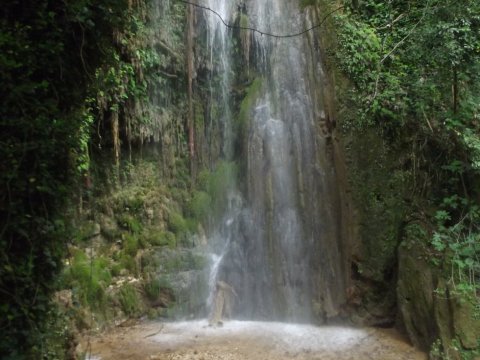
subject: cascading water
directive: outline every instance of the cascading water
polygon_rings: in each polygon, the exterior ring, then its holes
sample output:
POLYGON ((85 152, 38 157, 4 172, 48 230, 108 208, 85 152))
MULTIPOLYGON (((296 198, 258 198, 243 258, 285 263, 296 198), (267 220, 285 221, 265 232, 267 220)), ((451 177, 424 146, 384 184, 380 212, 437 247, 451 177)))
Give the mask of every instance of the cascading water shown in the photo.
MULTIPOLYGON (((211 107, 218 101, 222 113, 220 116, 222 143, 220 154, 223 160, 231 161, 233 156, 233 130, 230 94, 231 80, 231 59, 230 54, 232 46, 230 33, 218 17, 206 16, 206 44, 210 71, 209 86, 209 103, 211 107), (219 81, 212 77, 221 77, 219 81)), ((242 204, 241 198, 233 182, 228 189, 226 212, 221 218, 210 237, 210 271, 208 284, 209 288, 209 296, 207 300, 207 309, 212 309, 214 305, 214 296, 220 268, 225 256, 228 252, 234 233, 235 221, 238 217, 242 204)), ((230 20, 235 6, 234 2, 221 0, 206 0, 205 5, 215 10, 222 19, 230 20)), ((212 108, 208 110, 210 114, 214 112, 212 108)))
MULTIPOLYGON (((232 116, 230 106, 229 91, 231 84, 231 63, 229 53, 232 45, 228 30, 217 16, 207 16, 207 51, 209 55, 209 63, 212 70, 211 75, 215 70, 221 78, 220 87, 212 88, 213 79, 210 79, 210 104, 214 103, 214 98, 220 99, 222 115, 221 116, 223 143, 221 151, 224 158, 230 160, 232 156, 232 116)), ((207 0, 206 5, 212 9, 216 9, 219 15, 224 19, 230 19, 234 6, 234 2, 221 0, 207 0)))
MULTIPOLYGON (((224 104, 224 155, 230 161, 235 152, 237 161, 244 164, 237 183, 243 183, 241 196, 236 188, 231 188, 230 194, 238 199, 222 219, 211 237, 211 246, 215 255, 210 280, 211 291, 219 278, 234 287, 239 296, 234 313, 237 318, 300 321, 336 316, 343 301, 346 287, 340 217, 334 167, 327 136, 322 135, 321 126, 325 120, 324 99, 316 87, 322 80, 322 68, 317 47, 312 36, 278 39, 257 34, 249 34, 253 50, 248 62, 256 76, 257 93, 245 111, 247 115, 247 129, 240 134, 235 134, 231 108, 232 80, 231 76, 233 32, 228 30, 213 14, 207 12, 211 64, 218 58, 216 71, 223 76, 221 88, 210 89, 224 104), (245 144, 240 155, 232 149, 235 137, 244 136, 237 143, 245 144)), ((206 5, 220 14, 230 24, 239 17, 247 18, 250 26, 266 32, 288 33, 309 26, 308 16, 300 11, 298 2, 290 0, 246 0, 241 5, 227 0, 208 0, 206 5)))

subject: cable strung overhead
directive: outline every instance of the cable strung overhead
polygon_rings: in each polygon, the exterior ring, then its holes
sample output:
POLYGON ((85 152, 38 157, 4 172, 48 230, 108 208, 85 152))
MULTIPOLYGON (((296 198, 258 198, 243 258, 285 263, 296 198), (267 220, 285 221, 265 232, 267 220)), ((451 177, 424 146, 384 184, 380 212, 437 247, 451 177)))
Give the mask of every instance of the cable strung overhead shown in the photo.
POLYGON ((291 38, 301 36, 309 32, 322 26, 329 16, 345 7, 341 6, 335 9, 330 12, 323 18, 321 22, 309 28, 295 33, 287 34, 275 34, 262 31, 255 28, 232 25, 227 23, 218 12, 206 6, 201 5, 191 2, 183 0, 178 0, 181 2, 210 12, 216 15, 226 27, 232 29, 247 30, 265 36, 276 38, 291 38))

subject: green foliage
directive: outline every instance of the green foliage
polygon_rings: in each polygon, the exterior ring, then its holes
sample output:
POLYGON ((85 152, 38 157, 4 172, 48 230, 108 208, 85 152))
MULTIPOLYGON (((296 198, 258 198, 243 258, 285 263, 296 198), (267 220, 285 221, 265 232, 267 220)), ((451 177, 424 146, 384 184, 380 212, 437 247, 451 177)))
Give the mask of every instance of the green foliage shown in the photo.
POLYGON ((173 211, 169 214, 168 219, 168 226, 171 231, 176 235, 180 235, 184 234, 188 232, 188 226, 187 222, 183 216, 180 213, 173 211))
POLYGON ((475 282, 478 260, 474 245, 478 231, 474 225, 477 218, 475 203, 478 196, 478 167, 480 131, 477 119, 480 113, 480 72, 479 42, 480 34, 480 3, 471 0, 453 1, 432 1, 408 3, 364 0, 355 10, 336 16, 335 23, 339 27, 338 48, 335 53, 341 69, 355 85, 349 96, 358 112, 345 126, 364 130, 370 127, 378 129, 388 147, 398 153, 411 154, 405 159, 400 158, 397 167, 409 178, 413 188, 408 197, 411 203, 427 202, 439 208, 436 217, 437 226, 432 245, 450 259, 453 267, 461 272, 470 272, 470 282, 475 282))
POLYGON ((113 277, 120 276, 121 272, 121 271, 123 268, 121 264, 117 262, 114 262, 111 267, 110 270, 111 274, 113 277))
POLYGON ((126 269, 129 273, 135 275, 133 276, 137 276, 139 271, 138 270, 136 261, 134 257, 124 251, 121 251, 118 256, 118 259, 120 266, 121 269, 126 269))
POLYGON ((132 215, 123 213, 117 216, 117 221, 120 226, 126 230, 128 230, 134 234, 139 233, 142 229, 142 225, 138 219, 132 215))
POLYGON ((181 91, 176 91, 179 85, 178 81, 183 70, 183 39, 185 16, 185 5, 174 2, 158 2, 142 1, 137 5, 127 2, 131 6, 123 18, 128 21, 114 32, 113 42, 115 46, 109 46, 104 49, 104 55, 111 60, 97 68, 93 75, 92 85, 89 90, 89 108, 96 117, 99 125, 99 145, 109 147, 115 146, 115 136, 119 137, 125 145, 140 144, 152 139, 156 142, 183 136, 182 122, 185 97, 181 91), (120 128, 117 134, 110 126, 113 118, 118 118, 120 128))
MULTIPOLYGON (((478 206, 474 205, 465 208, 466 214, 459 222, 451 223, 451 216, 448 211, 444 210, 437 211, 435 217, 437 221, 437 231, 433 234, 432 246, 441 256, 442 261, 446 264, 445 268, 449 270, 448 276, 459 294, 476 297, 477 292, 480 287, 478 280, 480 276, 480 228, 478 225, 480 222, 480 214, 478 206)), ((450 208, 457 208, 457 203, 448 198, 446 202, 450 208)))
MULTIPOLYGON (((90 90, 99 73, 126 77, 131 75, 129 64, 117 65, 118 57, 110 55, 120 53, 114 49, 118 44, 113 43, 112 34, 128 33, 133 37, 138 30, 132 26, 132 15, 137 9, 130 6, 128 1, 94 0, 75 0, 57 3, 38 0, 13 1, 3 4, 0 14, 0 96, 2 103, 0 110, 1 131, 0 136, 0 255, 0 290, 2 294, 0 304, 0 326, 4 332, 0 344, 0 357, 8 359, 14 350, 16 359, 41 357, 29 353, 30 349, 39 348, 46 329, 50 297, 55 276, 60 272, 66 239, 71 238, 64 224, 66 198, 75 192, 69 187, 87 173, 89 166, 88 143, 95 124, 96 92, 90 90), (116 69, 114 73, 102 69, 116 69)), ((140 83, 125 82, 121 81, 112 83, 117 87, 126 86, 124 93, 129 94, 135 89, 137 96, 143 89, 140 83)), ((79 282, 90 298, 98 290, 85 288, 84 281, 79 282)), ((137 17, 136 24, 142 23, 137 17)), ((73 270, 82 273, 78 268, 73 270)))
POLYGON ((380 40, 375 31, 370 26, 358 21, 347 21, 338 16, 338 19, 344 24, 338 34, 338 39, 340 47, 340 51, 337 55, 341 69, 353 80, 358 88, 364 91, 373 91, 372 86, 374 83, 381 54, 381 45, 380 40))
POLYGON ((144 285, 145 294, 149 300, 153 301, 157 300, 161 292, 161 284, 159 279, 152 279, 144 285))
POLYGON ((121 199, 121 203, 120 205, 122 206, 123 210, 138 214, 143 209, 144 205, 144 195, 141 193, 132 193, 134 194, 129 194, 129 196, 121 199))
POLYGON ((142 311, 142 306, 140 297, 135 287, 130 284, 125 284, 120 290, 118 294, 118 298, 123 312, 130 317, 136 317, 141 315, 142 311))
POLYGON ((193 194, 192 199, 189 206, 189 209, 195 219, 205 223, 207 221, 212 209, 211 208, 212 200, 209 194, 203 191, 195 191, 193 194))
MULTIPOLYGON (((444 349, 442 345, 442 341, 438 338, 432 345, 429 354, 429 358, 435 360, 449 360, 455 358, 459 358, 463 360, 476 360, 480 354, 480 350, 476 349, 468 350, 462 348, 461 342, 457 339, 452 339, 451 345, 449 349, 444 349)), ((479 343, 479 349, 480 347, 480 341, 479 343)))
POLYGON ((157 300, 163 289, 171 289, 171 286, 167 279, 163 277, 159 277, 161 278, 156 278, 152 279, 145 284, 144 287, 145 293, 148 299, 152 301, 153 301, 157 300))
POLYGON ((235 163, 231 162, 220 162, 212 173, 208 179, 207 187, 207 191, 210 195, 212 199, 214 205, 220 204, 218 203, 227 197, 228 192, 232 187, 235 181, 237 173, 237 167, 235 163))
POLYGON ((167 246, 171 248, 175 248, 177 244, 176 238, 175 234, 169 231, 159 231, 151 230, 144 236, 146 236, 145 241, 154 246, 167 246))
POLYGON ((141 264, 142 270, 145 275, 156 272, 160 266, 161 265, 161 261, 157 255, 153 252, 144 252, 146 253, 142 254, 141 260, 141 264))
POLYGON ((184 271, 196 270, 200 270, 204 268, 207 262, 203 255, 194 254, 190 252, 185 252, 176 254, 170 257, 164 262, 162 264, 164 270, 168 273, 184 271))
POLYGON ((102 257, 97 257, 91 260, 86 256, 84 252, 78 251, 71 260, 69 265, 64 271, 61 281, 64 288, 72 288, 76 297, 80 303, 84 306, 90 307, 92 310, 101 311, 105 310, 106 302, 106 297, 105 290, 111 282, 110 263, 109 259, 102 257))
POLYGON ((78 225, 73 232, 73 239, 75 243, 80 244, 90 241, 95 234, 96 230, 96 225, 94 222, 88 221, 87 222, 83 222, 78 225))
MULTIPOLYGON (((342 130, 356 138, 351 141, 356 145, 373 132, 382 142, 383 153, 393 155, 387 159, 374 158, 359 164, 359 182, 354 184, 362 226, 369 229, 360 235, 369 246, 365 253, 374 254, 375 260, 361 260, 361 266, 365 263, 382 264, 376 260, 385 254, 381 247, 395 249, 396 243, 378 235, 393 234, 386 219, 395 218, 393 224, 402 229, 402 237, 410 241, 402 244, 423 250, 420 256, 426 256, 435 269, 448 283, 447 301, 470 302, 479 305, 478 291, 480 279, 479 241, 480 237, 478 203, 480 186, 478 169, 480 129, 478 121, 480 114, 480 56, 480 2, 472 0, 387 1, 373 0, 354 1, 346 0, 344 13, 335 16, 334 27, 338 35, 336 47, 328 49, 332 65, 338 67, 349 82, 338 97, 341 103, 342 130), (381 177, 385 192, 371 186, 378 174, 378 167, 387 165, 387 174, 400 174, 404 184, 399 187, 390 182, 391 176, 381 177), (373 196, 359 193, 358 189, 371 192, 373 196), (372 236, 377 244, 369 245, 372 236), (370 218, 375 208, 380 211, 370 218), (381 229, 376 228, 375 223, 380 224, 381 229)), ((450 340, 443 338, 432 347, 432 358, 453 358, 444 349, 450 340)), ((355 164, 370 150, 368 145, 361 149, 347 149, 355 164)), ((474 358, 473 353, 464 350, 461 343, 454 339, 455 357, 474 358)), ((438 317, 434 320, 439 328, 452 326, 447 320, 438 317)), ((412 263, 417 261, 415 254, 410 254, 412 263)), ((457 313, 448 315, 458 321, 457 313)), ((369 147, 379 147, 374 142, 369 147)))
MULTIPOLYGON (((211 204, 209 212, 212 216, 218 216, 223 212, 227 204, 228 194, 234 187, 236 180, 236 176, 238 172, 238 167, 236 163, 223 161, 218 163, 215 169, 212 172, 205 170, 199 173, 198 180, 198 187, 203 192, 194 194, 194 201, 196 195, 197 207, 195 210, 203 212, 202 217, 209 215, 204 211, 208 211, 206 207, 209 202, 211 204)), ((194 211, 193 206, 191 211, 194 211)))
POLYGON ((261 94, 263 87, 264 82, 262 78, 256 77, 246 90, 246 94, 241 103, 237 118, 237 126, 238 130, 240 139, 246 139, 246 135, 250 124, 251 116, 251 112, 254 106, 257 99, 261 94))
POLYGON ((469 0, 458 2, 449 0, 441 3, 434 1, 412 3, 407 7, 404 3, 394 2, 387 3, 375 0, 361 1, 358 9, 351 13, 336 17, 336 23, 339 29, 339 47, 336 53, 336 58, 345 72, 358 88, 350 94, 360 106, 361 120, 367 124, 377 124, 387 130, 403 125, 398 121, 407 121, 408 125, 426 133, 437 130, 441 132, 448 129, 442 128, 452 119, 456 124, 471 127, 471 121, 478 112, 478 70, 480 63, 478 56, 478 38, 480 34, 479 17, 479 6, 477 2, 469 0), (457 93, 454 99, 451 93, 452 85, 457 93))
POLYGON ((140 248, 140 244, 137 236, 129 234, 125 234, 123 237, 122 245, 124 253, 128 256, 135 257, 139 248, 140 248))
MULTIPOLYGON (((36 359, 61 360, 68 359, 68 351, 72 349, 76 344, 75 335, 73 334, 67 319, 64 313, 52 305, 47 315, 45 326, 44 330, 40 336, 38 345, 34 346, 29 355, 32 358, 36 359)), ((23 355, 12 353, 12 359, 15 359, 23 355)))

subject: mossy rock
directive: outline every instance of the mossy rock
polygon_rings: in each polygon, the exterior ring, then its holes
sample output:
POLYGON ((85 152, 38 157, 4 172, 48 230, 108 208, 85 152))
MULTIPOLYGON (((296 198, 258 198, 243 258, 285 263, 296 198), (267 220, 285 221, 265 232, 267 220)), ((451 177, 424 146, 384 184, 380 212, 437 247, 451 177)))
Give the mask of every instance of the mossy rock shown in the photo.
POLYGON ((478 306, 479 299, 472 296, 471 298, 463 297, 456 297, 452 299, 453 320, 454 330, 456 335, 459 339, 464 350, 476 350, 480 352, 480 320, 478 317, 476 306, 478 306))
POLYGON ((424 248, 416 243, 403 243, 399 249, 399 276, 397 286, 397 294, 398 304, 403 323, 410 338, 414 345, 422 349, 427 350, 437 337, 437 328, 434 315, 434 293, 436 286, 435 275, 427 261, 422 256, 425 252, 424 248))
POLYGON ((404 220, 407 213, 406 194, 409 190, 407 172, 400 171, 395 167, 399 164, 398 156, 388 148, 381 136, 375 129, 366 129, 360 135, 352 132, 345 140, 346 156, 348 171, 348 180, 354 190, 352 195, 355 206, 355 222, 358 227, 354 230, 359 233, 357 242, 352 248, 352 257, 359 259, 358 266, 362 276, 381 283, 386 280, 384 275, 396 270, 393 267, 397 256, 396 251, 401 240, 404 220))

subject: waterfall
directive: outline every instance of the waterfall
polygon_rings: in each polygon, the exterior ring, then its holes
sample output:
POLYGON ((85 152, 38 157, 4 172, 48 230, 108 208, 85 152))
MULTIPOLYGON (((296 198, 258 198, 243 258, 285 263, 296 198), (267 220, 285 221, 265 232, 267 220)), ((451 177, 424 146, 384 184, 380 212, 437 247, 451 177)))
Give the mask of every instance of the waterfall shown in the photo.
MULTIPOLYGON (((210 104, 214 104, 214 99, 220 99, 222 115, 221 114, 223 131, 223 145, 221 151, 224 158, 230 160, 232 156, 232 141, 233 137, 232 130, 232 115, 230 107, 230 100, 229 96, 231 83, 231 58, 229 54, 232 45, 228 30, 217 16, 207 16, 207 50, 209 57, 210 68, 218 73, 221 78, 220 87, 212 88, 212 81, 210 78, 210 104)), ((210 8, 215 10, 225 21, 230 21, 234 7, 234 1, 216 0, 207 0, 205 4, 210 8)))
MULTIPOLYGON (((244 164, 237 180, 242 186, 230 190, 230 195, 239 198, 220 221, 210 239, 213 257, 210 285, 213 289, 215 281, 220 278, 234 287, 239 296, 234 312, 237 318, 279 320, 307 322, 337 316, 345 296, 345 259, 342 246, 339 203, 329 136, 321 131, 326 117, 324 90, 317 87, 325 82, 318 44, 311 46, 318 34, 284 39, 279 39, 250 33, 252 53, 249 64, 260 86, 245 112, 248 119, 246 132, 235 133, 235 117, 232 111, 232 69, 235 55, 232 50, 234 31, 229 30, 211 13, 205 13, 212 74, 221 74, 223 80, 209 90, 223 105, 224 146, 223 157, 244 164), (237 143, 245 144, 240 154, 232 148, 238 136, 244 136, 237 143)), ((296 0, 246 0, 241 7, 228 0, 207 0, 206 5, 220 14, 224 20, 232 24, 240 15, 248 18, 249 26, 271 33, 291 33, 310 25, 310 15, 301 11, 296 0)))

